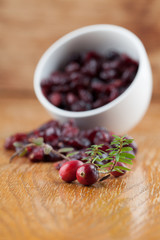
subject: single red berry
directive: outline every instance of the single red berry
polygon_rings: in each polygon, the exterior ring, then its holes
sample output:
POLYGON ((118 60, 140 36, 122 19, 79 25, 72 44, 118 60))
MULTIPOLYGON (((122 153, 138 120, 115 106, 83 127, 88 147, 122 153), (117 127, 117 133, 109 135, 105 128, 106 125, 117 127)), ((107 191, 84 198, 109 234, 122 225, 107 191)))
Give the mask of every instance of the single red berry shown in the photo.
POLYGON ((56 92, 57 93, 52 93, 49 99, 50 99, 50 101, 53 105, 58 106, 60 105, 62 101, 62 97, 60 93, 56 92))
MULTIPOLYGON (((118 177, 119 177, 125 174, 127 172, 124 170, 120 170, 123 172, 121 173, 117 171, 115 171, 111 172, 112 175, 117 178, 118 177)), ((120 162, 119 162, 115 165, 118 166, 126 167, 125 164, 124 164, 120 162)))
POLYGON ((42 147, 36 147, 36 149, 35 147, 31 153, 30 152, 29 159, 33 162, 39 162, 43 160, 44 155, 44 151, 42 147))
POLYGON ((79 166, 80 168, 80 166, 84 164, 81 161, 77 160, 72 160, 70 161, 66 161, 68 162, 64 163, 60 169, 59 174, 62 179, 63 180, 67 182, 71 182, 75 180, 76 180, 76 172, 79 166))
POLYGON ((26 140, 27 136, 25 133, 16 133, 16 134, 11 136, 6 139, 5 143, 5 147, 6 149, 10 149, 14 150, 15 148, 13 144, 16 142, 22 142, 26 140))
POLYGON ((94 184, 98 179, 99 175, 97 169, 93 164, 87 163, 88 164, 84 164, 77 169, 77 171, 76 175, 78 182, 84 185, 88 185, 87 186, 94 184))

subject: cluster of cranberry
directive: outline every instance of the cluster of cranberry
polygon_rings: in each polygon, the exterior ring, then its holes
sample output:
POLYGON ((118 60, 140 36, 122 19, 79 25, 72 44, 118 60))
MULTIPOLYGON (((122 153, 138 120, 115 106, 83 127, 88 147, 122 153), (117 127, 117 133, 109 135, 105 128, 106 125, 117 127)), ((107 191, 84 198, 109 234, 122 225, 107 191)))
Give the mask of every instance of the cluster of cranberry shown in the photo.
POLYGON ((82 161, 76 160, 72 160, 63 164, 59 171, 59 174, 62 179, 66 182, 70 182, 69 183, 77 179, 79 183, 83 184, 84 185, 91 185, 95 183, 98 179, 99 178, 99 174, 95 165, 87 163, 85 165, 82 161))
MULTIPOLYGON (((62 124, 55 120, 51 120, 38 128, 28 133, 18 133, 7 138, 5 144, 5 148, 18 151, 22 146, 28 149, 25 154, 33 162, 47 161, 58 162, 55 167, 59 172, 62 179, 67 182, 71 182, 77 179, 81 184, 86 185, 90 185, 96 182, 99 178, 99 172, 96 166, 100 165, 104 165, 108 162, 106 160, 100 161, 95 161, 94 164, 90 163, 86 163, 85 157, 87 157, 86 151, 88 147, 92 145, 96 145, 103 144, 101 148, 104 151, 103 158, 106 158, 107 154, 108 154, 106 150, 111 148, 111 143, 113 139, 112 133, 101 127, 97 127, 92 129, 86 130, 81 130, 76 126, 74 121, 71 120, 62 124), (30 139, 37 139, 42 138, 45 144, 49 145, 55 150, 48 153, 46 155, 43 146, 31 145, 30 147, 30 139), (56 154, 61 148, 73 147, 71 148, 78 152, 77 153, 69 157, 69 161, 64 160, 65 155, 60 154, 56 154), (14 145, 17 141, 20 145, 14 145)), ((124 174, 125 171, 120 172, 114 171, 110 173, 115 177, 118 177, 124 174)), ((137 147, 134 141, 129 145, 132 147, 134 156, 136 153, 137 147)), ((122 165, 120 166, 124 166, 123 163, 116 163, 122 165)))
POLYGON ((138 68, 138 63, 125 54, 120 54, 116 52, 112 51, 108 51, 105 56, 103 56, 95 52, 88 52, 85 54, 79 54, 72 56, 68 62, 62 69, 58 71, 54 71, 49 77, 42 80, 41 85, 42 91, 45 97, 55 106, 65 110, 72 111, 85 111, 97 108, 102 106, 112 101, 125 91, 132 82, 137 72, 138 68))
MULTIPOLYGON (((82 161, 76 160, 72 160, 70 161, 64 162, 60 168, 59 173, 60 176, 64 181, 69 183, 76 180, 77 179, 80 184, 87 186, 91 185, 97 182, 99 178, 99 173, 97 168, 96 165, 89 163, 85 163, 85 165, 82 161)), ((110 174, 117 178, 125 174, 127 172, 123 170, 123 171, 120 172, 116 171, 111 172, 110 174)), ((125 167, 125 164, 121 163, 118 163, 115 165, 125 167)), ((106 176, 109 177, 109 175, 106 176)))

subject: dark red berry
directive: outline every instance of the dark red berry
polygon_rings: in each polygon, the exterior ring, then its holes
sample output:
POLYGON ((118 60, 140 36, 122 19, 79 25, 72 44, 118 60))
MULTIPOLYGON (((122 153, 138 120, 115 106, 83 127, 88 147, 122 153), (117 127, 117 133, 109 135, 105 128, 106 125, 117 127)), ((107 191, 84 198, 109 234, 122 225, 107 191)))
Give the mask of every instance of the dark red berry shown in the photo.
POLYGON ((61 94, 57 92, 58 93, 52 93, 49 98, 51 103, 56 106, 60 106, 62 101, 62 95, 61 94))
POLYGON ((66 100, 69 106, 77 102, 78 100, 77 96, 73 93, 71 92, 69 92, 66 96, 66 100))
POLYGON ((42 161, 44 154, 43 148, 39 147, 36 147, 36 149, 35 147, 29 156, 29 159, 34 162, 37 162, 42 161))
POLYGON ((4 145, 6 149, 15 149, 14 144, 13 146, 14 142, 22 142, 26 140, 27 139, 27 135, 24 133, 18 133, 14 135, 7 138, 5 142, 5 145, 4 145))
POLYGON ((60 168, 61 168, 63 164, 67 162, 67 160, 61 160, 63 161, 59 161, 54 164, 54 166, 56 170, 60 170, 60 168))
MULTIPOLYGON (((118 177, 119 177, 125 174, 127 172, 125 170, 121 170, 122 172, 123 173, 116 171, 111 172, 112 175, 117 178, 118 177)), ((119 162, 115 165, 118 166, 126 167, 125 164, 124 164, 120 162, 119 162)))
POLYGON ((79 183, 80 183, 87 186, 94 184, 98 179, 99 175, 96 167, 94 166, 96 165, 91 164, 87 163, 89 164, 84 164, 77 169, 76 177, 79 183))
POLYGON ((72 62, 66 66, 65 69, 66 72, 69 73, 77 71, 80 69, 80 65, 79 64, 75 62, 72 62))
POLYGON ((47 99, 54 105, 60 108, 70 111, 87 111, 93 109, 98 108, 112 101, 125 91, 134 79, 138 69, 138 63, 125 54, 120 54, 113 51, 109 51, 103 56, 93 51, 85 53, 76 55, 77 57, 73 56, 75 55, 69 57, 70 60, 68 62, 61 70, 53 72, 47 79, 43 79, 41 83, 42 92, 47 99))
POLYGON ((77 160, 72 160, 70 161, 69 161, 63 164, 61 168, 60 169, 59 174, 63 181, 64 180, 66 182, 71 182, 75 180, 76 180, 76 172, 79 166, 80 168, 80 166, 84 164, 81 161, 77 160))

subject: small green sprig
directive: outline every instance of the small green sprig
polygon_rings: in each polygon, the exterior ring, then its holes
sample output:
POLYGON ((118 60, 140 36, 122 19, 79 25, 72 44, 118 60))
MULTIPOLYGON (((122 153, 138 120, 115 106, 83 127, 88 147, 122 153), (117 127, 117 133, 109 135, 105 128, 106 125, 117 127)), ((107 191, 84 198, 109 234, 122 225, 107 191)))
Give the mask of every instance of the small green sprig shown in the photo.
POLYGON ((89 149, 88 147, 87 151, 85 152, 88 156, 82 159, 88 161, 86 162, 91 163, 95 165, 100 173, 105 174, 99 181, 102 181, 109 177, 111 172, 116 171, 123 173, 123 171, 130 171, 130 169, 126 167, 122 166, 118 166, 118 163, 132 164, 132 160, 135 156, 134 155, 130 153, 134 149, 131 147, 127 145, 131 144, 134 140, 135 139, 127 139, 126 136, 118 137, 120 136, 113 135, 114 139, 111 143, 112 148, 106 149, 105 152, 102 148, 104 144, 96 145, 92 145, 89 149), (105 161, 104 160, 108 162, 104 164, 96 163, 98 162, 105 161))
MULTIPOLYGON (((113 146, 110 148, 105 150, 104 152, 103 147, 104 144, 96 145, 92 145, 89 149, 88 147, 86 152, 85 152, 87 156, 86 157, 82 159, 88 163, 94 164, 99 172, 100 173, 104 175, 98 181, 102 181, 106 179, 110 176, 111 172, 117 171, 121 173, 123 173, 123 171, 130 171, 130 169, 126 167, 122 166, 119 166, 118 163, 132 164, 132 160, 135 156, 129 152, 133 151, 132 147, 128 146, 135 140, 133 139, 129 139, 125 136, 121 137, 119 136, 113 135, 114 138, 110 145, 113 146), (106 163, 107 164, 100 164, 100 162, 104 161, 105 159, 106 163)), ((74 151, 74 148, 71 147, 61 148, 58 150, 53 149, 53 147, 48 144, 45 143, 43 138, 31 138, 28 144, 24 144, 20 142, 15 142, 14 145, 15 146, 17 150, 12 156, 10 159, 10 163, 16 156, 21 156, 19 157, 25 156, 28 152, 28 148, 31 147, 42 147, 45 155, 52 153, 51 152, 59 156, 63 159, 70 161, 70 157, 79 153, 78 151, 74 151)))
MULTIPOLYGON (((34 138, 30 139, 29 143, 25 144, 24 144, 20 142, 16 142, 12 145, 18 149, 12 156, 11 155, 10 162, 17 156, 21 157, 25 156, 28 152, 28 148, 31 147, 42 147, 45 155, 47 155, 51 153, 51 152, 68 161, 70 161, 69 154, 67 155, 62 154, 65 153, 73 151, 74 149, 70 147, 66 148, 62 148, 58 150, 53 149, 51 145, 44 143, 44 139, 41 137, 37 138, 34 138)), ((72 152, 72 155, 76 153, 74 152, 72 152)), ((70 154, 71 156, 71 153, 70 154)))

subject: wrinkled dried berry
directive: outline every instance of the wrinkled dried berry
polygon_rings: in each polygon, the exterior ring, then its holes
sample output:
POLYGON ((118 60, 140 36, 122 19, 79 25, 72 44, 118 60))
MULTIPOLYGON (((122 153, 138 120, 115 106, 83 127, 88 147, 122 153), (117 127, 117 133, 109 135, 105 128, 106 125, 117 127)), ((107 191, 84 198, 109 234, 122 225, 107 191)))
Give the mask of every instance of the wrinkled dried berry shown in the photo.
MULTIPOLYGON (((55 120, 51 120, 44 124, 38 128, 28 133, 18 133, 7 138, 5 144, 5 149, 18 150, 13 146, 14 142, 19 142, 23 144, 27 144, 30 143, 30 139, 39 137, 43 137, 45 143, 49 144, 56 150, 66 147, 72 147, 75 151, 79 152, 75 155, 70 158, 73 159, 81 160, 86 157, 85 150, 92 145, 97 144, 104 144, 101 149, 105 151, 105 150, 111 148, 111 143, 113 140, 112 133, 108 131, 102 127, 96 127, 92 129, 82 130, 78 128, 73 120, 68 121, 62 124, 55 120)), ((34 162, 40 161, 49 162, 53 162, 62 160, 62 158, 51 152, 49 155, 45 155, 41 147, 27 147, 28 152, 25 156, 29 156, 30 160, 34 162)), ((129 145, 133 148, 133 154, 136 154, 137 150, 137 146, 135 142, 133 142, 129 145)), ((131 137, 126 137, 129 138, 131 137)))
POLYGON ((52 73, 49 77, 41 81, 41 85, 42 91, 44 95, 51 103, 57 107, 70 111, 85 111, 97 108, 102 106, 114 100, 125 91, 132 82, 137 72, 138 68, 138 63, 125 54, 120 54, 114 51, 109 51, 103 56, 93 51, 89 52, 75 55, 71 56, 68 62, 61 71, 57 71, 52 73))

